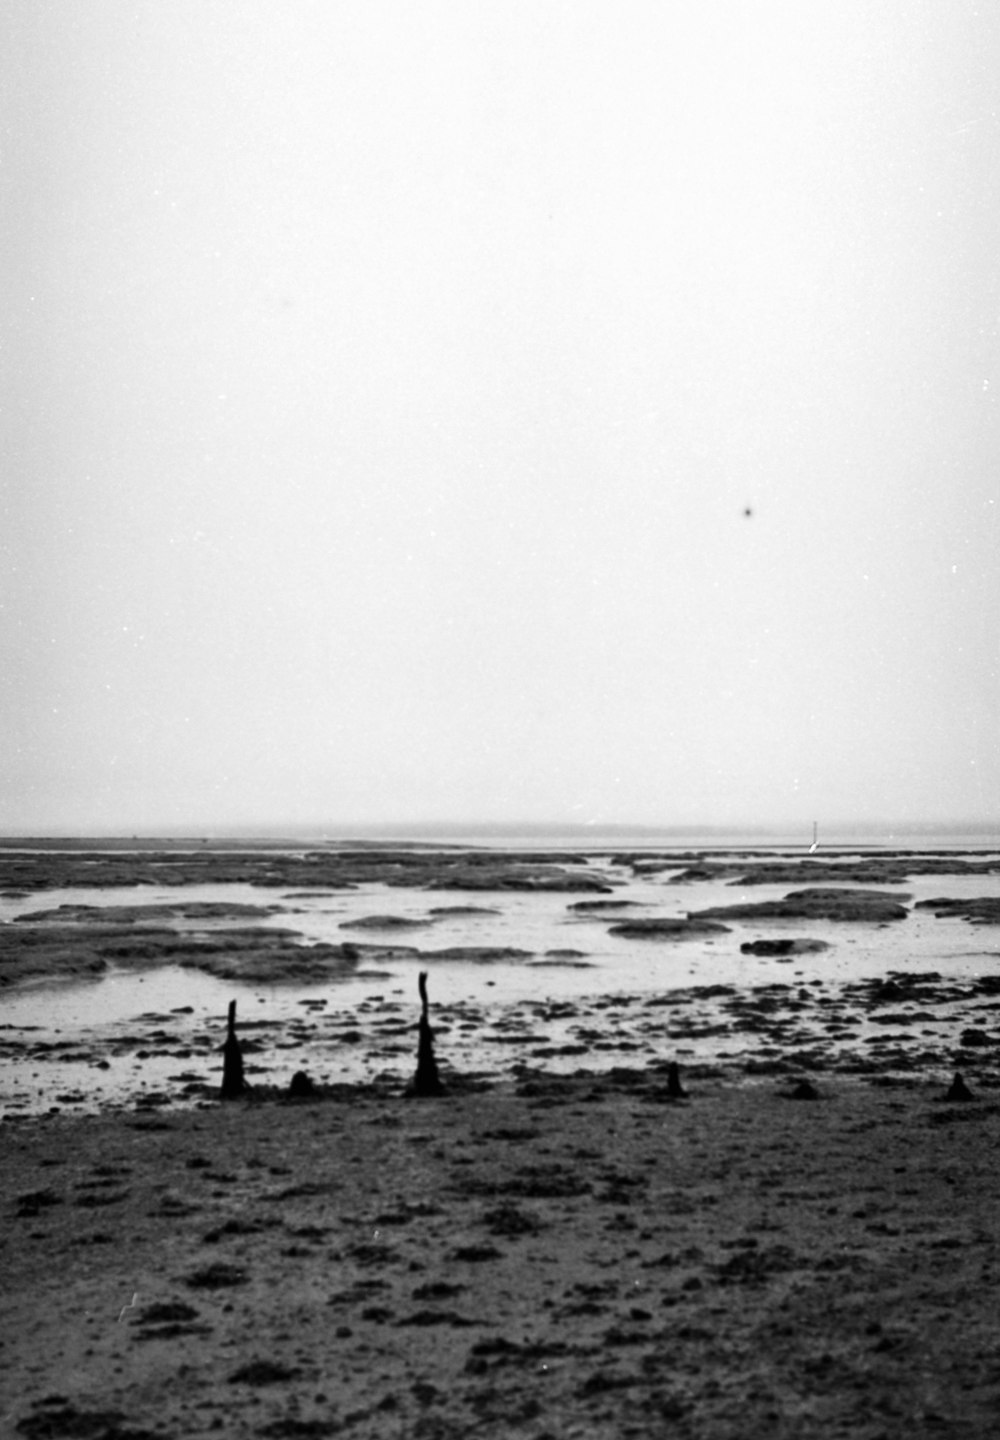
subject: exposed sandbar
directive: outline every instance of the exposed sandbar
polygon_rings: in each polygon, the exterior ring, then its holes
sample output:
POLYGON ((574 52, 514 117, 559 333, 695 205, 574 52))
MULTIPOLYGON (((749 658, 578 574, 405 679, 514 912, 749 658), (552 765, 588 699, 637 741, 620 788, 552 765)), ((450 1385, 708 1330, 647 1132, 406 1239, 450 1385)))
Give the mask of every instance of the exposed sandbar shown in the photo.
POLYGON ((878 923, 905 919, 909 912, 901 901, 912 897, 891 895, 881 891, 818 888, 792 892, 779 900, 719 906, 691 912, 691 919, 748 920, 798 919, 870 923, 878 923))

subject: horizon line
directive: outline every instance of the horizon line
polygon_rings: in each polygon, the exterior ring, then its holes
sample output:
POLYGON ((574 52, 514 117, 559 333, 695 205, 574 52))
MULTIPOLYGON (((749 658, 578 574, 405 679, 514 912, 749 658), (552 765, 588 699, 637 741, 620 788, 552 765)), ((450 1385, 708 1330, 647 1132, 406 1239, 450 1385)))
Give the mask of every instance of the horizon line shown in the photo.
POLYGON ((289 822, 233 822, 215 825, 154 824, 106 826, 85 829, 62 826, 40 828, 0 827, 0 840, 17 840, 166 838, 173 839, 207 839, 240 836, 281 839, 303 835, 345 839, 373 832, 395 834, 566 834, 579 835, 612 833, 689 836, 694 835, 781 835, 812 834, 814 824, 820 837, 843 832, 855 835, 878 833, 892 835, 939 833, 1000 834, 1000 817, 991 821, 964 819, 938 820, 861 820, 673 823, 627 822, 446 820, 358 820, 338 822, 305 821, 289 822))

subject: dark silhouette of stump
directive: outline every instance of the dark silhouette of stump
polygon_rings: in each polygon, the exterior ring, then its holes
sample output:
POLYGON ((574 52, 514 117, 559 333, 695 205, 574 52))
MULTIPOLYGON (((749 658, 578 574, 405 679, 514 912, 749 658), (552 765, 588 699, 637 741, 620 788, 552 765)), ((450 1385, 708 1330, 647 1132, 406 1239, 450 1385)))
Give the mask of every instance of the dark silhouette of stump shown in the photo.
POLYGON ((422 1005, 422 1012, 419 1022, 417 1071, 414 1080, 411 1093, 416 1096, 441 1096, 445 1091, 439 1076, 433 1050, 433 1033, 428 1019, 427 972, 419 972, 418 984, 422 1005))
POLYGON ((289 1088, 289 1095, 294 1098, 310 1098, 316 1095, 316 1088, 314 1083, 305 1071, 298 1071, 293 1076, 289 1088))
POLYGON ((679 1065, 675 1062, 669 1062, 667 1073, 667 1094, 670 1099, 682 1099, 687 1098, 687 1093, 681 1083, 679 1065))
POLYGON ((240 1097, 245 1093, 246 1087, 241 1046, 235 1032, 236 1000, 229 1003, 227 1036, 223 1049, 223 1077, 221 1089, 221 1099, 226 1100, 240 1097))
POLYGON ((944 1097, 946 1102, 969 1102, 974 1100, 974 1096, 968 1088, 961 1073, 956 1072, 950 1088, 944 1097))

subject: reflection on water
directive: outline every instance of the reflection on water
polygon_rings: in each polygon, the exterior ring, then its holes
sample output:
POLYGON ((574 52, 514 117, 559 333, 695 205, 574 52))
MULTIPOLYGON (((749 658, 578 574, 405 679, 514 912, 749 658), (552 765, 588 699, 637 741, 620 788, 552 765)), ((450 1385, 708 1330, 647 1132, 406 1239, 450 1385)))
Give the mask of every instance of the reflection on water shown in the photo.
MULTIPOLYGON (((645 1062, 652 1055, 702 1061, 753 1054, 756 1040, 718 1027, 719 1012, 710 997, 692 997, 682 1015, 701 1017, 700 1034, 678 1033, 677 1010, 656 1003, 693 987, 783 985, 832 1000, 843 985, 897 971, 966 979, 996 971, 1000 947, 996 930, 913 910, 907 920, 881 926, 804 922, 733 923, 731 935, 676 943, 628 940, 608 934, 613 918, 570 908, 587 897, 569 894, 419 891, 369 884, 350 891, 304 896, 240 885, 63 890, 0 900, 0 922, 62 904, 131 905, 197 900, 280 905, 283 911, 258 923, 299 930, 304 942, 375 944, 382 936, 352 923, 374 914, 427 923, 390 933, 389 940, 416 953, 364 960, 356 973, 332 985, 243 985, 172 965, 148 971, 119 970, 87 982, 35 985, 4 995, 0 1027, 0 1107, 11 1113, 32 1113, 63 1104, 79 1109, 163 1092, 173 1101, 199 1098, 202 1083, 218 1084, 228 1001, 237 997, 249 1078, 285 1086, 295 1070, 305 1069, 318 1081, 366 1080, 382 1074, 406 1081, 416 1064, 417 970, 427 968, 440 1059, 464 1071, 503 1073, 529 1062, 554 1070, 645 1062), (740 942, 769 935, 807 936, 830 942, 832 949, 787 960, 742 955, 740 942), (435 960, 433 952, 456 947, 513 948, 531 953, 526 962, 435 960), (487 907, 497 914, 431 914, 459 906, 487 907)), ((779 898, 795 887, 784 884, 742 888, 717 880, 671 886, 668 873, 642 878, 621 866, 609 869, 617 898, 644 907, 635 914, 675 917, 714 905, 779 898)), ((1000 895, 1000 876, 915 876, 902 889, 915 901, 941 896, 1000 895)))

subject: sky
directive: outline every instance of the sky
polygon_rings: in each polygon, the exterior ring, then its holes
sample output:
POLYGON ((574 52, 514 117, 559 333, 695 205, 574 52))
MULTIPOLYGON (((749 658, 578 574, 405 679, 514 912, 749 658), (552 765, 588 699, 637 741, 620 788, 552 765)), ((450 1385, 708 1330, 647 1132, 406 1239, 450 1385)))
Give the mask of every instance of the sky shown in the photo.
POLYGON ((1000 9, 977 0, 625 0, 296 0, 37 0, 0 2, 0 831, 86 833, 429 821, 684 825, 845 821, 1000 822, 1000 110, 1000 9))

